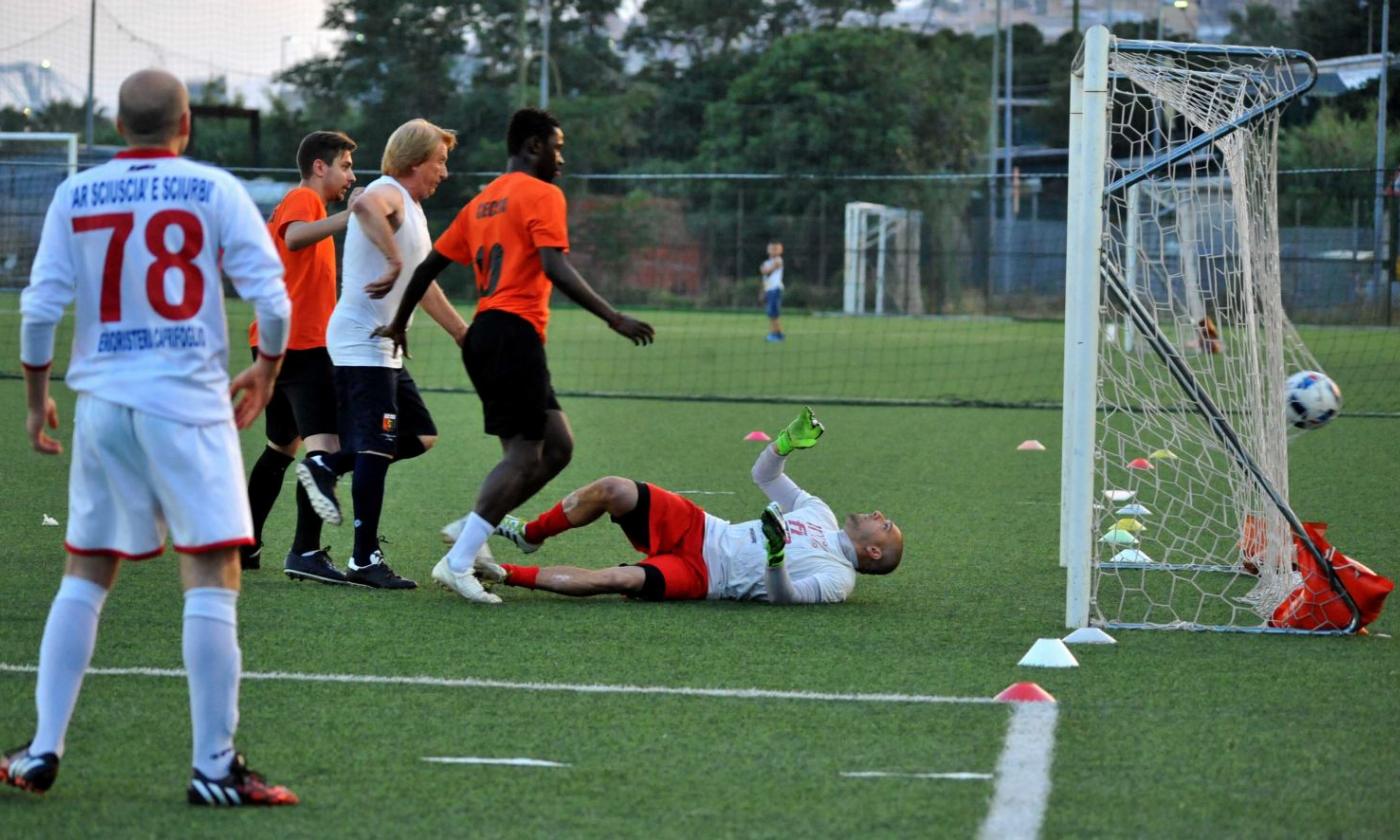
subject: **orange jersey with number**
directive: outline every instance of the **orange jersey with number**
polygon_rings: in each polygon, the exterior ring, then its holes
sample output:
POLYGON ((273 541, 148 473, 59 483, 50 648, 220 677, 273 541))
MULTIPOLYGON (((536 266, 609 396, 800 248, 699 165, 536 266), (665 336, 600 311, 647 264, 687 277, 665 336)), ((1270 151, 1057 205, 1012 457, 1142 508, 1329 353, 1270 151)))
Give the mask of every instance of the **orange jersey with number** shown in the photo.
POLYGON ((547 247, 568 251, 567 212, 565 197, 558 187, 520 171, 498 176, 462 209, 433 247, 439 253, 474 270, 479 299, 476 314, 491 310, 503 310, 520 316, 533 325, 543 342, 546 338, 552 285, 544 273, 539 249, 547 247))
MULTIPOLYGON (((308 247, 295 251, 289 249, 285 240, 287 228, 294 222, 315 222, 327 218, 326 207, 314 190, 300 186, 290 191, 273 212, 268 228, 284 267, 287 292, 292 304, 292 312, 288 349, 297 350, 325 347, 327 324, 336 304, 336 253, 332 237, 328 236, 308 247)), ((258 345, 257 321, 249 326, 249 345, 258 345)))

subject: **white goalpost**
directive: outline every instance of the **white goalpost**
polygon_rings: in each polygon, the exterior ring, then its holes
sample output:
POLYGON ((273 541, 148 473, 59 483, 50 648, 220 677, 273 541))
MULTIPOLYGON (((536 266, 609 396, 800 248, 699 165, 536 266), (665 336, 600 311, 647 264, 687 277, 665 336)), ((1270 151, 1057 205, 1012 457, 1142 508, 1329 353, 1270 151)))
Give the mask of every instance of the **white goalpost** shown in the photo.
POLYGON ((1315 559, 1322 591, 1348 607, 1352 626, 1327 626, 1321 632, 1350 632, 1359 616, 1353 602, 1288 502, 1287 430, 1284 417, 1284 379, 1299 365, 1316 366, 1282 311, 1275 190, 1277 125, 1282 108, 1310 88, 1317 74, 1312 58, 1300 51, 1116 39, 1102 26, 1088 31, 1071 76, 1069 207, 1067 234, 1060 560, 1066 571, 1066 626, 1293 632, 1271 622, 1275 609, 1301 584, 1294 542, 1315 559))
POLYGON ((885 315, 888 308, 899 314, 923 314, 925 310, 919 265, 923 215, 920 211, 868 202, 850 202, 845 205, 845 256, 843 298, 843 313, 885 315))
POLYGON ((29 270, 47 209, 55 188, 62 180, 76 173, 78 166, 78 134, 61 132, 0 132, 0 179, 5 185, 0 191, 0 289, 19 289, 28 282, 29 270))

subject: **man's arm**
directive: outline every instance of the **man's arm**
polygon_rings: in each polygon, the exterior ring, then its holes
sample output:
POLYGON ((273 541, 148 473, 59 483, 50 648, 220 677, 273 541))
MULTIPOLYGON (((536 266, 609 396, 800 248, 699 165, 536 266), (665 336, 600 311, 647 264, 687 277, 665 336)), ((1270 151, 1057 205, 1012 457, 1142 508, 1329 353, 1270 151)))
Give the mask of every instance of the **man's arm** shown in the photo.
POLYGON ((764 446, 750 472, 754 482, 770 500, 778 503, 784 512, 790 512, 803 492, 801 488, 784 472, 785 456, 780 456, 775 449, 775 444, 764 446))
POLYGON ((813 447, 824 432, 824 426, 813 414, 810 407, 804 407, 801 413, 782 430, 775 441, 761 451, 751 471, 751 476, 756 485, 773 501, 778 503, 785 513, 795 508, 804 492, 797 484, 784 474, 784 464, 786 456, 796 449, 803 449, 813 447))
POLYGON ((342 233, 346 228, 352 212, 365 188, 354 188, 347 201, 347 209, 313 222, 307 221, 294 221, 285 226, 284 239, 289 251, 297 251, 309 247, 330 236, 342 233))
POLYGON ((803 604, 840 603, 846 599, 846 587, 832 575, 821 572, 807 577, 799 581, 792 581, 787 571, 786 563, 775 566, 770 565, 766 570, 765 581, 770 603, 777 604, 803 604))
POLYGON ((364 193, 350 211, 359 222, 366 237, 385 257, 387 265, 383 274, 365 287, 366 293, 375 298, 383 297, 393 288, 402 269, 402 259, 394 238, 395 230, 389 219, 396 213, 404 213, 403 200, 398 189, 381 188, 364 193))
MULTIPOLYGON (((375 330, 373 335, 390 338, 393 342, 395 348, 407 355, 407 345, 406 332, 409 319, 414 309, 424 297, 430 287, 436 287, 435 279, 452 261, 433 248, 422 262, 416 268, 404 293, 392 322, 375 330)), ((428 309, 430 315, 441 324, 444 323, 428 309)), ((454 339, 461 343, 461 339, 454 333, 454 339)), ((442 324, 451 334, 453 330, 442 324)))
POLYGON ((268 403, 290 336, 291 307, 283 280, 284 268, 267 228, 251 199, 231 176, 227 176, 228 189, 222 191, 218 217, 220 230, 219 241, 223 251, 222 267, 240 298, 251 302, 259 327, 258 356, 252 364, 231 379, 230 388, 236 426, 240 429, 248 428, 268 403))
POLYGON ((61 444, 43 431, 45 426, 56 430, 58 423, 57 407, 49 392, 50 373, 54 351, 57 325, 65 309, 75 298, 77 272, 72 262, 68 242, 70 221, 62 210, 70 205, 66 184, 60 186, 46 214, 39 245, 31 268, 30 283, 21 293, 20 302, 21 319, 20 354, 26 389, 26 431, 34 450, 46 454, 59 454, 62 450, 61 444))
POLYGON ((539 249, 543 270, 552 283, 575 302, 607 323, 610 328, 639 345, 650 344, 654 338, 654 330, 650 325, 620 313, 595 291, 591 286, 577 271, 559 248, 543 247, 539 249))
POLYGON ((439 284, 432 282, 423 296, 421 302, 422 307, 434 321, 444 328, 457 344, 461 345, 466 333, 468 325, 454 306, 449 301, 439 284))

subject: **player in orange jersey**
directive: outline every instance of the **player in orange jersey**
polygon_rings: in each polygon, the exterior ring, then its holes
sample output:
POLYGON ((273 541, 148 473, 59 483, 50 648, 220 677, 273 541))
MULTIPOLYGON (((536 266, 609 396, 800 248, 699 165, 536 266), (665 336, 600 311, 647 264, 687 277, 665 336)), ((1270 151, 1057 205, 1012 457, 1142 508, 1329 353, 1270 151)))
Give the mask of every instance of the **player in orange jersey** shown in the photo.
MULTIPOLYGON (((328 217, 326 204, 348 198, 351 208, 363 189, 351 190, 355 182, 352 154, 357 144, 343 132, 314 131, 303 138, 296 153, 301 182, 285 196, 272 215, 268 227, 286 272, 285 281, 292 306, 290 341, 277 384, 266 411, 267 445, 249 473, 248 492, 256 542, 240 551, 243 569, 260 568, 263 526, 279 494, 286 471, 303 442, 310 455, 339 451, 333 367, 326 345, 327 324, 336 303, 336 251, 332 236, 345 232, 352 211, 348 208, 328 217)), ((303 488, 298 485, 296 531, 283 567, 289 577, 342 585, 346 579, 320 545, 322 519, 316 513, 303 488)), ((259 328, 255 320, 249 328, 250 344, 256 348, 259 328)))
MULTIPOLYGON (((515 112, 508 127, 508 170, 479 193, 461 211, 414 272, 392 323, 379 331, 406 350, 406 328, 414 307, 439 274, 453 261, 473 267, 480 301, 462 348, 465 368, 483 405, 485 432, 501 439, 504 455, 481 484, 473 511, 450 528, 461 527, 448 554, 433 569, 434 580, 469 600, 492 603, 500 599, 484 590, 472 573, 474 559, 503 517, 530 498, 569 463, 574 442, 567 418, 553 392, 545 352, 551 288, 557 288, 637 346, 649 344, 655 335, 652 326, 618 312, 588 284, 566 257, 569 246, 565 196, 553 183, 563 167, 564 132, 552 114, 532 107, 515 112)), ((376 291, 387 295, 393 281, 376 291)))

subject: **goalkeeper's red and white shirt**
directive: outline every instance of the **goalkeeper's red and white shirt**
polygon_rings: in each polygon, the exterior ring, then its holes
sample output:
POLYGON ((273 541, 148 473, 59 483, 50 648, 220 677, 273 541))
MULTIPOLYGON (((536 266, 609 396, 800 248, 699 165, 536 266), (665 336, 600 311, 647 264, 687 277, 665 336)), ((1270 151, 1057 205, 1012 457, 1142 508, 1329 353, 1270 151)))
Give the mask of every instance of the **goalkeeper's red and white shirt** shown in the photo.
POLYGON ((283 267, 262 218, 244 188, 229 173, 155 149, 128 149, 109 162, 69 178, 58 187, 47 214, 30 281, 21 298, 23 363, 30 368, 47 366, 53 358, 54 329, 68 303, 75 303, 73 342, 66 380, 73 390, 152 414, 195 425, 232 419, 226 366, 228 346, 221 274, 229 277, 240 296, 253 302, 260 325, 260 351, 271 356, 281 355, 286 345, 290 307, 283 283, 283 267))
POLYGON ((783 507, 790 537, 783 566, 769 571, 765 541, 759 520, 734 523, 706 514, 703 553, 708 574, 710 599, 777 601, 786 599, 794 603, 837 603, 846 600, 856 584, 855 550, 832 509, 823 500, 801 489, 783 473, 783 460, 765 445, 754 467, 754 479, 769 497, 783 507), (775 575, 786 577, 787 596, 775 597, 769 586, 775 575))

